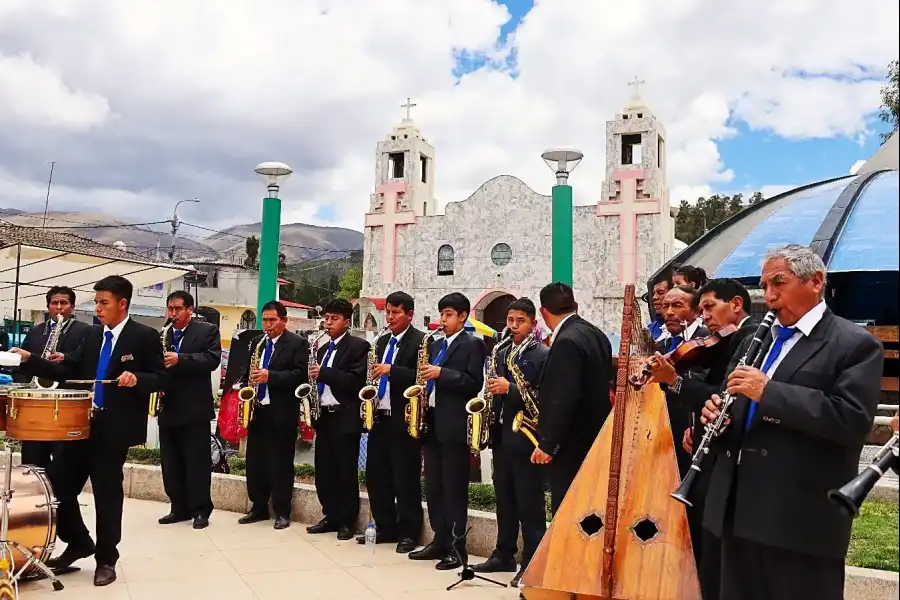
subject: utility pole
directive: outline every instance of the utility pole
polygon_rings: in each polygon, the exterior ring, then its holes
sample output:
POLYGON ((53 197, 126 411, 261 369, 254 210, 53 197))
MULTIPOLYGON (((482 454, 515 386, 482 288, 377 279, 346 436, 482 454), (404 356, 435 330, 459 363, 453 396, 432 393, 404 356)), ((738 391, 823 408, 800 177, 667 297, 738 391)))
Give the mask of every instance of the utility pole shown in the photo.
POLYGON ((173 262, 176 246, 176 236, 178 228, 180 224, 177 213, 178 206, 182 203, 186 202, 197 203, 201 202, 197 197, 192 199, 187 199, 177 202, 173 210, 173 215, 171 221, 171 247, 169 253, 169 263, 173 262))
POLYGON ((49 174, 48 183, 45 202, 45 207, 43 216, 42 229, 46 226, 46 221, 48 217, 49 198, 50 196, 52 182, 52 178, 55 165, 58 161, 47 161, 50 166, 50 170, 49 174))

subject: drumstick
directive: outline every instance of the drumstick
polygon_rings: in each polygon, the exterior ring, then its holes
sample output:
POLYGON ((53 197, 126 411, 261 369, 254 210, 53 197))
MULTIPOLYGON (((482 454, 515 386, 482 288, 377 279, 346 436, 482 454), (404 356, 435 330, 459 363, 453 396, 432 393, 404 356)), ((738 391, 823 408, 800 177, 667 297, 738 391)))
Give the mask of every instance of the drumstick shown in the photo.
POLYGON ((93 384, 98 383, 102 384, 117 383, 119 380, 114 379, 112 380, 66 380, 65 383, 76 384, 93 384))

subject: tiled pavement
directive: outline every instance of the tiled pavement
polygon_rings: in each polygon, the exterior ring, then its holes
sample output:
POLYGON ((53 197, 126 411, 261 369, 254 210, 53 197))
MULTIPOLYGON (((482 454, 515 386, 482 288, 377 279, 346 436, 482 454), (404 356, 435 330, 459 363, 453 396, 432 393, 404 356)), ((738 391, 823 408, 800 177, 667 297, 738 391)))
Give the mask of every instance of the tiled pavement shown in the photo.
MULTIPOLYGON (((190 598, 194 600, 267 600, 297 598, 308 600, 516 600, 519 590, 468 581, 449 593, 444 589, 456 580, 456 572, 437 572, 431 562, 415 562, 395 553, 392 545, 376 546, 375 567, 366 566, 368 551, 353 540, 340 543, 333 534, 309 536, 304 525, 295 522, 290 529, 275 532, 271 522, 242 526, 237 524, 238 514, 220 511, 213 512, 210 528, 195 532, 189 523, 165 526, 157 525, 157 519, 167 512, 167 505, 126 498, 117 582, 103 589, 92 586, 94 563, 91 558, 75 564, 83 570, 60 577, 66 588, 55 593, 47 580, 20 585, 20 599, 27 600, 157 600, 163 598, 190 598)), ((81 502, 90 505, 81 509, 90 527, 93 522, 92 496, 84 494, 81 502)), ((508 581, 512 574, 502 574, 497 580, 508 581)))

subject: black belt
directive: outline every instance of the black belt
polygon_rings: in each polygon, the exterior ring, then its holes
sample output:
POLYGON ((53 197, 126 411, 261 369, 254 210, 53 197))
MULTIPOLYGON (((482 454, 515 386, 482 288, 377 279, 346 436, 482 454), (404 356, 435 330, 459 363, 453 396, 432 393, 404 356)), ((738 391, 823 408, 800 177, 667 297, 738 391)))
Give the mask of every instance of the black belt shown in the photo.
POLYGON ((391 416, 392 412, 391 409, 380 409, 380 408, 376 410, 378 414, 386 416, 391 416))
POLYGON ((340 407, 340 405, 323 405, 319 408, 321 408, 321 412, 330 413, 335 413, 339 411, 340 407))

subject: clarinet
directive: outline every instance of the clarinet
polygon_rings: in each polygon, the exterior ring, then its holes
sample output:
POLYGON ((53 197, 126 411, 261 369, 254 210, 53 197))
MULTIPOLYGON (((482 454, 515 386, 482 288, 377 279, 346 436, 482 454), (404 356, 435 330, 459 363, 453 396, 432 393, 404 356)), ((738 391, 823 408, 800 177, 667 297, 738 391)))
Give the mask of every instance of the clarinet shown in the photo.
MULTIPOLYGON (((671 497, 687 506, 693 506, 689 499, 692 488, 702 470, 703 463, 709 453, 711 443, 724 432, 727 421, 731 419, 731 411, 735 397, 726 392, 722 396, 722 402, 717 419, 707 424, 702 438, 695 453, 689 470, 676 491, 672 493, 671 497)), ((775 311, 768 311, 753 337, 745 353, 736 366, 743 366, 749 364, 757 368, 766 354, 762 351, 764 339, 774 323, 776 316, 775 311)))

